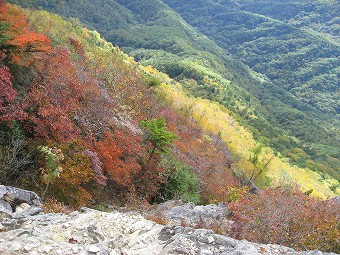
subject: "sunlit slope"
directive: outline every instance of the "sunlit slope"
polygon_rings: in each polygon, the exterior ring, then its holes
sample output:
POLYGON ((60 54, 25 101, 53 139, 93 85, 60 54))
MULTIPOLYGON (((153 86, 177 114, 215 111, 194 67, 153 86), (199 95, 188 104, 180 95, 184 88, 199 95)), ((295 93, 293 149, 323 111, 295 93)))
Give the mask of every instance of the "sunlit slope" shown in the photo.
MULTIPOLYGON (((236 172, 243 173, 249 177, 253 170, 253 166, 249 160, 252 154, 252 150, 258 145, 249 132, 243 127, 238 124, 226 108, 219 104, 205 99, 190 97, 185 94, 178 83, 176 86, 164 85, 159 89, 166 93, 176 109, 190 109, 195 120, 207 131, 217 135, 221 136, 231 150, 239 160, 233 167, 236 172)), ((298 185, 305 191, 313 190, 313 195, 325 198, 329 196, 340 195, 339 182, 333 179, 329 176, 323 176, 308 169, 290 165, 286 159, 280 158, 273 154, 273 150, 267 147, 263 149, 259 160, 265 162, 269 159, 272 158, 264 174, 259 182, 260 185, 266 183, 272 185, 298 185), (268 181, 265 176, 271 178, 268 181)))

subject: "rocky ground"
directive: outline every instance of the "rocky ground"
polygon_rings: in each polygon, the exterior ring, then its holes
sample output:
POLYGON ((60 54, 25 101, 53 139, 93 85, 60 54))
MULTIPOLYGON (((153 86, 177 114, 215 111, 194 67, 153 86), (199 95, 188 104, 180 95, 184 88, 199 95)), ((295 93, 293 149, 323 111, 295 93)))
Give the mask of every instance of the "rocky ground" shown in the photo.
POLYGON ((155 209, 166 214, 168 219, 173 225, 160 225, 146 219, 138 213, 114 211, 109 213, 83 208, 80 212, 76 211, 69 214, 43 214, 31 208, 39 208, 30 200, 26 202, 30 207, 26 209, 25 217, 17 217, 17 213, 10 213, 5 217, 1 215, 0 254, 12 255, 23 254, 37 255, 44 254, 62 255, 81 254, 87 255, 94 254, 103 255, 124 254, 131 255, 144 254, 148 255, 157 254, 187 254, 212 255, 216 254, 253 255, 269 254, 274 255, 282 254, 299 255, 324 255, 319 251, 297 252, 290 248, 276 245, 265 245, 253 243, 244 240, 240 241, 224 236, 215 234, 210 230, 189 228, 176 225, 176 220, 182 222, 184 218, 190 218, 188 213, 193 213, 192 222, 196 219, 202 219, 202 214, 206 215, 206 221, 211 217, 215 217, 225 212, 222 206, 196 207, 192 205, 176 205, 169 203, 155 209), (9 220, 13 223, 6 225, 9 220))

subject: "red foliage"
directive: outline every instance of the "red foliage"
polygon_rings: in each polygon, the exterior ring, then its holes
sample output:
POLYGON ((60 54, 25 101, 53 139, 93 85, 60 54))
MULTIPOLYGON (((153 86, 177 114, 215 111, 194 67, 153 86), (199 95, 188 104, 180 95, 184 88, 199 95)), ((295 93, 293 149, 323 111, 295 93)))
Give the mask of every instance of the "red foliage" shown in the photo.
POLYGON ((176 131, 180 136, 182 138, 175 142, 176 146, 178 150, 174 151, 180 160, 193 168, 201 181, 202 198, 206 203, 227 202, 229 196, 226 188, 232 186, 237 186, 239 183, 234 177, 231 170, 232 159, 227 147, 221 139, 215 136, 204 136, 201 129, 200 131, 193 122, 191 127, 186 126, 189 124, 181 123, 183 124, 177 125, 178 129, 176 131))
POLYGON ((17 93, 12 86, 12 82, 11 81, 12 77, 10 73, 10 71, 8 67, 4 65, 1 65, 0 68, 0 122, 4 122, 8 124, 13 121, 16 120, 21 120, 25 118, 26 114, 22 111, 22 107, 18 104, 16 100, 17 96, 17 93))
POLYGON ((140 164, 137 162, 141 148, 140 147, 140 142, 138 137, 131 135, 133 134, 125 135, 121 130, 116 130, 113 134, 109 132, 105 133, 102 141, 94 142, 94 147, 98 154, 99 159, 103 162, 103 168, 106 173, 118 184, 122 186, 130 186, 131 189, 132 181, 132 176, 139 172, 141 168, 140 164))
POLYGON ((2 14, 6 13, 7 9, 6 2, 5 0, 0 0, 0 14, 2 14))
POLYGON ((84 98, 86 94, 86 86, 79 81, 77 74, 77 69, 72 63, 70 59, 70 53, 62 47, 54 51, 52 55, 43 57, 43 66, 40 71, 40 76, 35 79, 35 83, 29 94, 28 105, 29 103, 30 120, 35 124, 34 129, 36 136, 48 139, 59 140, 67 140, 77 137, 78 130, 73 121, 74 116, 81 106, 81 102, 84 98))
POLYGON ((340 230, 338 225, 340 218, 340 203, 334 203, 332 204, 327 201, 322 201, 308 196, 296 189, 288 189, 279 188, 265 190, 258 195, 251 195, 229 205, 229 209, 232 211, 235 222, 233 236, 240 239, 245 239, 262 243, 274 243, 288 246, 299 249, 320 249, 326 251, 340 252, 340 230))

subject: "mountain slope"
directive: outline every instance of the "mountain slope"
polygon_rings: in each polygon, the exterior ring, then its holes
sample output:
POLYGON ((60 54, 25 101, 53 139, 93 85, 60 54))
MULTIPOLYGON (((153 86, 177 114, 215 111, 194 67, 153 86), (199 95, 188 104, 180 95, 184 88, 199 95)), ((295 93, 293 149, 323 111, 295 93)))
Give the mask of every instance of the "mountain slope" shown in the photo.
MULTIPOLYGON (((233 237, 265 243, 276 243, 303 250, 318 249, 325 251, 339 251, 339 230, 335 227, 339 220, 338 199, 326 199, 340 194, 340 183, 327 175, 291 165, 288 160, 278 156, 272 149, 256 141, 251 133, 232 117, 232 112, 219 103, 190 95, 181 84, 149 66, 143 67, 116 47, 102 39, 97 32, 86 29, 77 20, 71 19, 67 21, 56 15, 43 11, 26 12, 18 6, 8 5, 0 0, 0 73, 1 77, 0 118, 0 182, 12 185, 33 188, 43 197, 45 211, 65 212, 66 208, 60 201, 74 208, 89 204, 106 211, 109 205, 132 206, 150 211, 146 204, 180 198, 195 203, 210 204, 206 207, 200 206, 195 209, 191 203, 172 209, 175 215, 181 214, 196 228, 206 227, 233 237), (190 213, 188 207, 200 214, 193 217, 192 221, 180 212, 190 213), (227 210, 223 204, 214 207, 211 203, 227 202, 231 214, 223 215, 227 210), (215 212, 208 214, 210 219, 204 220, 203 215, 206 210, 215 212), (263 189, 261 193, 255 182, 263 189)), ((0 200, 4 217, 13 218, 10 224, 4 220, 2 232, 13 228, 25 216, 40 212, 38 197, 32 192, 0 185, 0 200)), ((70 253, 108 251, 115 246, 102 244, 88 246, 76 245, 93 239, 94 231, 87 227, 84 233, 71 232, 72 238, 60 238, 67 243, 72 243, 70 253)), ((173 200, 157 208, 149 216, 159 222, 167 222, 161 212, 177 204, 173 200)), ((45 251, 46 247, 35 244, 16 245, 14 253, 20 250, 35 252, 45 251)), ((196 249, 216 247, 213 240, 203 240, 196 249)), ((91 214, 93 228, 102 218, 105 222, 106 214, 99 214, 96 221, 91 214)), ((14 249, 12 242, 5 242, 0 250, 14 249)), ((81 215, 74 211, 69 217, 79 220, 81 215)), ((99 239, 104 240, 104 236, 94 233, 99 239)), ((7 232, 3 236, 6 240, 11 233, 7 232)), ((214 240, 219 240, 218 235, 213 235, 214 240)), ((250 250, 257 252, 251 244, 250 250)), ((47 227, 45 235, 50 235, 47 227)))
MULTIPOLYGON (((31 0, 23 2, 23 6, 32 6, 45 8, 69 17, 77 17, 86 24, 102 32, 104 36, 115 44, 126 50, 144 65, 152 65, 179 81, 183 83, 188 92, 198 96, 215 100, 228 107, 242 124, 252 131, 257 141, 274 148, 276 152, 291 158, 292 163, 318 171, 329 173, 339 179, 339 130, 339 123, 330 115, 324 114, 309 105, 298 100, 280 84, 270 82, 266 73, 260 74, 248 69, 245 65, 239 63, 244 59, 235 53, 237 49, 236 41, 228 35, 227 40, 234 40, 231 45, 238 60, 233 59, 223 49, 203 35, 197 32, 174 12, 160 1, 155 0, 141 1, 84 1, 76 4, 71 1, 47 1, 31 0), (100 13, 111 12, 108 16, 100 17, 100 13)), ((274 22, 266 17, 253 15, 254 22, 253 26, 259 22, 265 25, 263 32, 273 31, 272 25, 278 26, 284 32, 293 28, 282 23, 274 22)), ((194 18, 205 14, 210 7, 204 2, 200 2, 204 8, 198 15, 192 16, 190 22, 195 22, 194 18)), ((209 4, 216 9, 226 10, 224 6, 209 1, 209 4)), ((250 13, 242 11, 242 15, 235 14, 236 21, 242 17, 250 17, 250 13)), ((192 5, 186 11, 198 11, 192 5)), ((335 75, 326 73, 325 80, 335 75)), ((329 65, 332 61, 326 60, 325 65, 329 65)), ((201 6, 195 2, 196 8, 201 6)), ((184 19, 190 17, 183 14, 184 19)), ((186 1, 187 5, 194 2, 186 1)), ((244 36, 240 34, 236 39, 244 36)), ((235 29, 239 28, 236 22, 235 29)), ((262 58, 255 61, 261 62, 262 58)), ((320 69, 324 66, 321 62, 320 69)))
MULTIPOLYGON (((256 71, 265 75, 273 82, 293 94, 300 99, 323 111, 339 115, 340 98, 339 89, 339 64, 340 47, 332 40, 328 40, 322 36, 298 28, 289 23, 273 19, 279 15, 280 19, 286 13, 288 7, 293 8, 297 5, 289 2, 279 3, 272 1, 253 2, 230 9, 230 2, 215 3, 211 1, 186 1, 166 0, 165 2, 178 11, 187 22, 196 27, 204 34, 208 36, 224 49, 229 52, 256 71), (264 6, 271 6, 265 9, 264 6)), ((336 12, 330 5, 319 16, 333 9, 332 16, 327 19, 332 19, 336 12)), ((307 11, 312 12, 313 8, 306 6, 300 12, 307 11)), ((317 23, 313 20, 309 20, 309 26, 317 23)), ((320 8, 325 7, 323 3, 318 3, 320 8)))

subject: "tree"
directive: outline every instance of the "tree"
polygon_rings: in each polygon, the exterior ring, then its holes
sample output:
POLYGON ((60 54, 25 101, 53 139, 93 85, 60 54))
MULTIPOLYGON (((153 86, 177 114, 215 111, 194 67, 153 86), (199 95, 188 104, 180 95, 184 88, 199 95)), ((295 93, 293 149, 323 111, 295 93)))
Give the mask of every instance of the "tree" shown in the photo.
POLYGON ((51 51, 50 40, 47 36, 31 31, 26 21, 27 18, 22 9, 11 5, 6 5, 5 1, 1 0, 0 3, 0 121, 9 124, 16 120, 24 120, 28 115, 23 111, 24 105, 21 101, 21 96, 13 86, 16 76, 20 74, 22 70, 18 69, 16 74, 11 73, 15 67, 27 66, 36 60, 37 53, 45 53, 51 51))
POLYGON ((4 52, 7 56, 9 61, 13 62, 13 63, 26 66, 36 59, 32 57, 31 53, 45 53, 51 51, 51 42, 50 38, 44 35, 31 31, 27 22, 27 17, 22 9, 18 7, 11 5, 8 7, 5 3, 5 1, 0 1, 0 12, 1 16, 0 21, 0 52, 4 52))
POLYGON ((0 123, 3 122, 8 124, 15 120, 23 120, 27 115, 23 112, 22 107, 17 101, 17 94, 16 90, 12 87, 12 76, 8 67, 4 65, 1 65, 1 50, 0 53, 0 123))
POLYGON ((248 184, 252 183, 251 182, 256 180, 260 175, 264 173, 271 161, 273 160, 274 156, 273 154, 269 155, 268 154, 269 158, 260 158, 261 156, 261 152, 263 151, 263 147, 261 144, 253 149, 251 154, 249 158, 249 160, 255 167, 252 172, 251 176, 249 178, 248 184), (257 170, 257 174, 256 172, 257 170))
POLYGON ((56 147, 43 146, 39 147, 41 154, 40 162, 42 167, 40 168, 42 180, 42 182, 45 186, 43 195, 55 197, 60 200, 75 207, 85 205, 92 197, 87 188, 90 181, 94 179, 94 174, 91 165, 91 159, 86 155, 85 150, 84 142, 80 140, 73 140, 61 144, 56 147))
POLYGON ((76 138, 79 131, 75 125, 73 119, 75 115, 79 110, 82 102, 86 94, 87 89, 86 84, 82 83, 78 76, 80 71, 70 59, 70 53, 67 49, 59 48, 54 51, 52 55, 46 56, 42 59, 43 66, 39 71, 39 76, 35 78, 33 87, 29 93, 27 102, 28 106, 27 111, 29 114, 29 118, 33 124, 35 135, 45 139, 51 139, 58 141, 72 139, 76 138))
POLYGON ((139 172, 141 169, 141 167, 137 161, 138 160, 139 146, 138 138, 131 134, 125 135, 122 131, 116 130, 114 133, 106 132, 103 137, 102 141, 95 141, 94 146, 99 158, 103 164, 103 169, 108 176, 119 185, 133 189, 132 184, 132 176, 139 172))
POLYGON ((164 118, 157 118, 159 119, 154 119, 147 121, 141 121, 141 125, 146 131, 146 141, 151 143, 152 147, 149 153, 149 160, 154 154, 155 153, 161 153, 165 154, 169 153, 169 148, 174 141, 179 138, 178 136, 168 130, 166 126, 166 122, 164 118))

